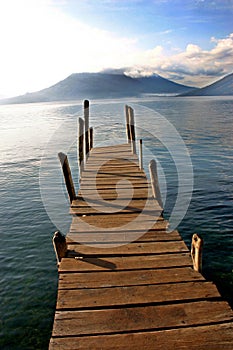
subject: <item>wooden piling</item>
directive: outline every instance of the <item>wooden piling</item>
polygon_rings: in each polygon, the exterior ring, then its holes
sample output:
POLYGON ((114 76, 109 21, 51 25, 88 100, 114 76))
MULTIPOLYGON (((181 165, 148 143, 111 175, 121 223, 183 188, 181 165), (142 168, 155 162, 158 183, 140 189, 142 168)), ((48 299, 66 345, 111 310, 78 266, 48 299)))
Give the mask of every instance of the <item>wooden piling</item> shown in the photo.
POLYGON ((140 139, 139 142, 139 166, 140 170, 143 170, 143 158, 142 143, 142 139, 140 139))
POLYGON ((126 124, 126 128, 127 142, 130 143, 131 141, 130 125, 129 114, 129 106, 127 105, 125 105, 125 110, 126 124))
POLYGON ((76 197, 75 189, 74 186, 71 172, 68 160, 67 155, 61 152, 57 154, 58 155, 62 168, 65 181, 69 197, 71 204, 76 197))
POLYGON ((65 236, 64 236, 58 231, 57 230, 54 234, 53 239, 53 244, 57 260, 57 264, 59 267, 62 258, 65 258, 67 253, 67 245, 65 236))
POLYGON ((161 208, 163 209, 163 204, 160 191, 158 178, 157 169, 157 165, 155 160, 154 159, 150 161, 149 166, 149 170, 150 174, 151 182, 153 197, 156 198, 161 208))
POLYGON ((203 244, 203 240, 199 235, 195 233, 192 237, 191 252, 192 259, 193 263, 193 267, 195 271, 200 272, 201 272, 202 268, 202 256, 203 244))
POLYGON ((82 118, 79 118, 79 131, 78 148, 79 149, 78 156, 79 161, 80 177, 81 177, 82 172, 84 169, 84 122, 82 118))
POLYGON ((135 129, 134 116, 134 112, 132 108, 130 107, 128 107, 129 118, 130 130, 130 136, 132 149, 132 153, 135 154, 136 154, 136 145, 135 140, 136 142, 135 129))
POLYGON ((90 128, 89 129, 89 137, 90 147, 90 151, 93 147, 93 127, 92 127, 90 128))
POLYGON ((88 100, 84 100, 84 115, 85 131, 85 149, 86 159, 88 158, 88 154, 90 149, 89 142, 89 102, 88 100))

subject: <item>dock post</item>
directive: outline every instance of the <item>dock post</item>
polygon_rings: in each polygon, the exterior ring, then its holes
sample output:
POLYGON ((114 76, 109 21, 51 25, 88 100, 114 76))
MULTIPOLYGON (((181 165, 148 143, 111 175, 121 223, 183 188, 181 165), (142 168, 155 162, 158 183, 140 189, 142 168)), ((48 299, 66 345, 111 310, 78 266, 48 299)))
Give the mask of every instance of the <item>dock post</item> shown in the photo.
POLYGON ((125 105, 125 112, 126 122, 126 126, 127 142, 129 143, 131 142, 130 127, 129 112, 129 106, 127 105, 125 105))
POLYGON ((143 158, 142 143, 142 139, 140 139, 139 142, 139 169, 142 170, 143 170, 143 158))
POLYGON ((192 237, 191 252, 192 259, 193 263, 193 267, 195 271, 200 272, 201 272, 202 268, 202 257, 203 243, 203 239, 199 235, 195 233, 192 237))
POLYGON ((67 155, 61 152, 57 154, 58 155, 62 168, 66 186, 70 201, 72 204, 72 202, 76 197, 75 189, 74 186, 71 172, 68 160, 67 155))
POLYGON ((65 236, 63 235, 58 231, 57 230, 54 234, 53 239, 53 244, 57 260, 57 265, 59 266, 60 263, 62 258, 65 258, 67 253, 67 245, 65 236))
POLYGON ((163 209, 163 204, 160 191, 158 178, 157 169, 157 165, 155 160, 153 159, 152 159, 149 164, 149 169, 151 181, 152 191, 153 197, 156 198, 161 208, 163 209))
POLYGON ((80 179, 81 177, 82 172, 84 169, 84 122, 82 118, 79 118, 79 137, 78 146, 79 152, 78 157, 79 161, 80 175, 80 179))
POLYGON ((135 140, 136 142, 135 131, 134 114, 134 112, 132 108, 130 107, 128 107, 129 116, 130 130, 132 151, 133 154, 136 154, 136 145, 135 140))
POLYGON ((90 149, 89 144, 89 102, 88 100, 84 100, 84 116, 85 132, 85 149, 86 159, 88 158, 88 154, 90 149))
POLYGON ((93 127, 92 127, 90 128, 89 129, 89 135, 90 147, 90 151, 93 147, 93 127))

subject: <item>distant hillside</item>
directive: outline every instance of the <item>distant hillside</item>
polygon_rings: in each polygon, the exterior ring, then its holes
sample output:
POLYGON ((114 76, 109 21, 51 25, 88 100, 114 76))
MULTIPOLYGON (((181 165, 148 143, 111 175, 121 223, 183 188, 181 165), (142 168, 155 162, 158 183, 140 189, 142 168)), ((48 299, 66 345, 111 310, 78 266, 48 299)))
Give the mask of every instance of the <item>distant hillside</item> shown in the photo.
POLYGON ((233 73, 230 74, 211 84, 203 88, 197 89, 195 89, 186 93, 182 93, 181 96, 232 96, 233 94, 233 73))
POLYGON ((77 73, 71 75, 65 79, 50 87, 39 91, 38 92, 28 93, 24 95, 2 100, 0 100, 0 104, 11 103, 20 103, 41 102, 58 101, 82 99, 114 98, 139 96, 142 94, 178 94, 192 90, 193 88, 184 85, 178 84, 156 75, 149 77, 134 78, 127 76, 124 74, 100 73, 77 73))

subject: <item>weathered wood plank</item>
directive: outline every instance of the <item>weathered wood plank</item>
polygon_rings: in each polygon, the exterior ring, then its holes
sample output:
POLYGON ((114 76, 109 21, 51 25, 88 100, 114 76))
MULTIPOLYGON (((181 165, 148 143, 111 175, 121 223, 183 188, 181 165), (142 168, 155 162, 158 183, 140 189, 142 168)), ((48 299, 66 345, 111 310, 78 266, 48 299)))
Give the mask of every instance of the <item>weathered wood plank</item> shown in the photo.
POLYGON ((92 205, 98 207, 103 207, 104 205, 114 207, 114 205, 119 206, 126 207, 128 206, 141 209, 145 207, 147 201, 147 207, 149 207, 151 210, 159 208, 157 201, 152 198, 150 198, 146 201, 147 200, 141 199, 135 199, 133 198, 128 200, 126 199, 120 198, 117 200, 109 201, 105 201, 99 198, 93 194, 93 195, 89 197, 87 196, 83 199, 79 199, 72 202, 72 208, 77 208, 88 207, 92 205))
POLYGON ((127 306, 132 305, 136 306, 140 304, 143 305, 154 303, 163 303, 180 301, 191 300, 216 298, 219 297, 219 293, 215 285, 210 282, 185 282, 187 283, 168 284, 141 286, 119 287, 110 288, 94 289, 63 290, 59 290, 58 293, 57 310, 61 311, 64 309, 95 308, 119 306, 127 306))
POLYGON ((178 241, 182 240, 182 239, 178 232, 174 231, 167 233, 163 230, 164 231, 153 230, 149 230, 146 234, 142 231, 137 230, 133 232, 121 232, 115 231, 103 233, 100 229, 100 231, 96 230, 95 232, 81 232, 78 230, 74 231, 71 231, 66 238, 66 242, 69 244, 78 243, 97 243, 106 241, 107 242, 121 242, 128 241, 132 242, 136 240, 138 242, 143 242, 174 241, 178 241))
MULTIPOLYGON (((116 231, 120 233, 132 233, 139 232, 140 237, 141 236, 152 230, 157 231, 165 231, 170 227, 167 221, 162 220, 158 218, 156 223, 150 221, 148 227, 146 226, 148 223, 147 221, 145 221, 146 225, 144 226, 140 225, 134 225, 130 217, 124 214, 126 218, 124 221, 123 226, 119 226, 116 222, 116 219, 114 222, 111 217, 109 221, 112 224, 108 225, 100 216, 86 216, 82 217, 76 216, 73 217, 72 222, 70 229, 70 232, 89 232, 96 233, 94 232, 111 233, 111 232, 115 233, 116 231), (124 226, 128 221, 131 224, 127 226, 127 232, 125 226, 124 226), (94 218, 97 220, 93 221, 93 219, 94 218), (102 223, 105 224, 106 225, 102 225, 102 223), (88 223, 88 225, 85 224, 88 223)), ((135 214, 130 214, 133 215, 135 214)))
POLYGON ((204 277, 200 274, 196 272, 190 267, 185 267, 162 269, 139 270, 121 271, 114 271, 114 266, 113 264, 111 268, 113 271, 105 272, 93 272, 71 273, 60 273, 59 278, 59 289, 72 289, 93 288, 97 288, 118 286, 122 286, 143 285, 181 282, 202 281, 204 280, 204 277))
POLYGON ((103 214, 107 215, 110 213, 115 213, 119 214, 128 213, 128 214, 135 213, 141 213, 157 217, 163 212, 156 202, 155 206, 152 204, 146 204, 145 200, 144 202, 138 201, 136 204, 136 201, 127 201, 119 199, 119 200, 113 202, 107 201, 90 201, 88 206, 87 202, 86 202, 79 206, 74 206, 72 201, 72 205, 70 209, 70 214, 75 215, 81 216, 86 215, 92 215, 103 214))
POLYGON ((84 172, 85 177, 92 176, 95 174, 98 169, 98 175, 102 175, 106 174, 107 175, 109 174, 118 176, 122 174, 123 175, 127 174, 128 175, 133 175, 142 176, 146 177, 144 171, 139 169, 137 164, 130 163, 126 164, 121 164, 121 162, 118 162, 120 163, 114 165, 110 164, 104 164, 100 167, 97 165, 95 166, 91 164, 87 165, 84 172))
MULTIPOLYGON (((134 188, 132 193, 129 195, 128 191, 123 190, 125 191, 118 192, 120 191, 115 188, 109 189, 100 188, 102 189, 98 189, 97 193, 100 198, 104 200, 115 200, 119 198, 122 200, 133 200, 131 199, 138 200, 146 200, 151 198, 150 192, 151 193, 150 189, 140 188, 134 188)), ((94 185, 92 188, 88 188, 90 187, 84 189, 78 193, 81 199, 83 196, 85 198, 93 197, 94 196, 93 191, 95 189, 94 185)), ((74 207, 78 205, 80 200, 79 198, 79 200, 75 199, 77 200, 73 200, 71 206, 74 207)))
POLYGON ((229 306, 226 302, 220 301, 201 301, 167 305, 146 306, 130 308, 126 307, 118 309, 107 309, 75 311, 56 311, 55 316, 55 322, 53 330, 53 336, 67 336, 84 335, 103 334, 124 332, 145 330, 166 329, 178 327, 204 325, 206 324, 227 321, 232 321, 232 314, 229 306))
POLYGON ((99 257, 83 257, 83 259, 79 260, 71 258, 62 259, 61 263, 59 267, 59 273, 71 272, 104 271, 114 270, 117 271, 124 270, 155 269, 188 266, 192 267, 192 263, 190 253, 181 253, 177 254, 171 254, 151 255, 147 255, 143 261, 143 266, 141 260, 136 256, 97 258, 99 257))
POLYGON ((158 217, 144 214, 132 213, 117 213, 113 214, 103 215, 75 216, 73 217, 71 225, 71 230, 76 229, 74 230, 80 229, 80 231, 86 230, 87 231, 95 231, 99 228, 105 228, 109 231, 119 229, 119 231, 138 230, 144 230, 145 233, 150 229, 157 227, 161 229, 167 228, 168 223, 159 216, 158 217))
POLYGON ((68 249, 82 255, 86 255, 109 256, 120 255, 118 254, 125 255, 138 255, 153 254, 172 253, 185 252, 189 252, 188 248, 183 241, 172 241, 168 243, 166 242, 133 242, 129 244, 121 244, 118 246, 114 243, 106 243, 102 242, 97 248, 97 244, 91 246, 79 244, 68 244, 68 249))
POLYGON ((182 350, 232 350, 233 338, 233 323, 222 323, 224 324, 201 326, 195 328, 191 327, 168 330, 144 332, 98 336, 86 337, 76 337, 52 338, 50 344, 49 350, 85 350, 89 349, 102 350, 150 350, 154 349, 159 350, 182 350))

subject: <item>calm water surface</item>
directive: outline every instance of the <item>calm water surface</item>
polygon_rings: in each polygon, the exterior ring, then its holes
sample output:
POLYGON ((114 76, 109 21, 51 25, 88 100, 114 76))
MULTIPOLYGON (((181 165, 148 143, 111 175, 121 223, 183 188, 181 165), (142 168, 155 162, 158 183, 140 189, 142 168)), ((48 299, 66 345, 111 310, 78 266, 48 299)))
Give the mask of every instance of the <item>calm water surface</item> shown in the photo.
MULTIPOLYGON (((69 204, 66 197, 61 173, 56 153, 63 150, 69 154, 75 182, 78 188, 78 170, 76 166, 76 147, 75 142, 77 117, 82 116, 81 101, 72 103, 14 105, 10 106, 0 106, 0 187, 1 195, 0 218, 1 222, 0 233, 1 240, 0 249, 1 268, 0 273, 0 301, 1 305, 0 334, 0 349, 47 349, 52 328, 57 288, 57 268, 51 240, 56 227, 67 233, 70 223, 68 212, 69 204), (58 200, 59 204, 54 208, 52 199, 58 200)), ((159 113, 174 125, 183 139, 191 157, 194 174, 194 187, 191 203, 187 212, 179 226, 179 230, 188 246, 193 232, 201 234, 204 239, 204 274, 209 278, 215 280, 224 297, 233 303, 232 293, 233 289, 233 183, 233 98, 198 98, 164 98, 133 99, 125 102, 133 105, 137 112, 137 105, 144 106, 138 109, 148 108, 159 113)), ((125 142, 124 117, 123 105, 116 102, 110 106, 108 101, 99 101, 103 107, 93 107, 90 120, 95 131, 95 144, 109 144, 119 142, 125 142)), ((145 160, 151 151, 160 163, 166 180, 167 196, 165 212, 168 219, 176 200, 178 182, 176 165, 164 146, 146 134, 144 144, 145 160)), ((146 117, 143 121, 145 128, 150 129, 156 124, 156 114, 145 113, 146 117)), ((163 188, 163 177, 160 184, 163 188)))

